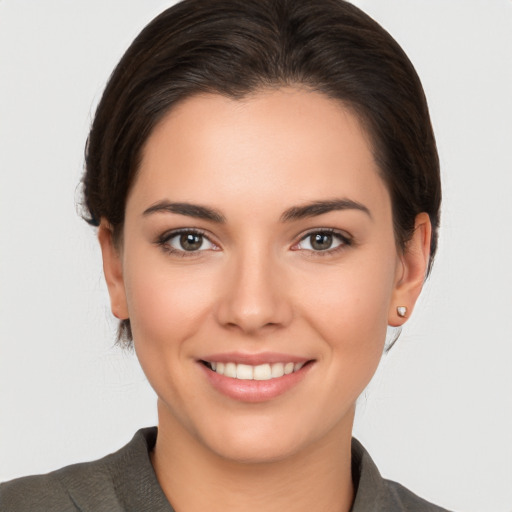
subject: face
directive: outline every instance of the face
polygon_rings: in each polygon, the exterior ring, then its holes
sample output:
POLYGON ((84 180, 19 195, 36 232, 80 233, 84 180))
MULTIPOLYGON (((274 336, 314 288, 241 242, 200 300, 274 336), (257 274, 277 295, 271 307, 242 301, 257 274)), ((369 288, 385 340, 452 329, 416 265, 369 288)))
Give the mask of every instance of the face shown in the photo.
POLYGON ((259 93, 240 101, 213 95, 197 96, 185 101, 162 120, 146 143, 138 176, 127 200, 122 246, 117 253, 107 247, 111 242, 103 235, 104 264, 114 309, 118 316, 130 318, 136 352, 149 380, 159 397, 159 428, 172 430, 176 438, 191 439, 204 449, 232 460, 255 461, 282 459, 315 446, 334 436, 350 438, 355 401, 371 378, 381 357, 388 323, 397 323, 395 308, 407 299, 407 261, 397 249, 393 231, 390 197, 375 164, 368 139, 355 116, 338 103, 319 94, 290 88, 259 93))

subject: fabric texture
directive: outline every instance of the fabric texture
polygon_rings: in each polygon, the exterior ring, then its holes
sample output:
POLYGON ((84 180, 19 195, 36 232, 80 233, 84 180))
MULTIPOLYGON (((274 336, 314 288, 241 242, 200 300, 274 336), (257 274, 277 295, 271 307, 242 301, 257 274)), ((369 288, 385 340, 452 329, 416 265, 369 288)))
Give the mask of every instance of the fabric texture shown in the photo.
MULTIPOLYGON (((153 427, 139 430, 128 444, 116 452, 96 461, 72 465, 47 474, 20 478, 0 484, 0 511, 23 512, 174 512, 156 478, 149 455, 155 444, 158 428, 153 427)), ((374 463, 364 448, 357 440, 352 439, 352 471, 356 493, 351 512, 448 512, 443 509, 427 502, 397 483, 383 479, 374 463)))

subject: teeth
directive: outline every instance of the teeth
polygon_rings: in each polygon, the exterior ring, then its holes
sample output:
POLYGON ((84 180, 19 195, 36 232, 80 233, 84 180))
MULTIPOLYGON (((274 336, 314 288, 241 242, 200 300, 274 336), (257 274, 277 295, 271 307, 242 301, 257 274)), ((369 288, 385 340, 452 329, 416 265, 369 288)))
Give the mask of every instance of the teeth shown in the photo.
POLYGON ((272 378, 271 367, 269 364, 263 364, 254 367, 254 380, 268 380, 272 378))
POLYGON ((224 375, 228 377, 235 378, 236 378, 237 374, 236 367, 238 366, 234 363, 226 363, 225 366, 224 371, 224 375))
POLYGON ((294 363, 290 362, 291 363, 287 363, 284 367, 284 372, 285 374, 289 374, 293 372, 294 370, 294 363))
POLYGON ((272 365, 271 370, 271 377, 274 378, 278 378, 283 376, 284 374, 284 365, 281 363, 277 363, 272 365))
POLYGON ((238 364, 236 367, 236 377, 237 379, 248 380, 252 380, 253 378, 253 367, 249 365, 242 364, 238 364))
POLYGON ((243 380, 268 380, 290 374, 301 369, 305 363, 292 363, 294 362, 285 363, 263 364, 255 366, 244 364, 213 362, 208 363, 212 370, 219 374, 232 378, 243 380))

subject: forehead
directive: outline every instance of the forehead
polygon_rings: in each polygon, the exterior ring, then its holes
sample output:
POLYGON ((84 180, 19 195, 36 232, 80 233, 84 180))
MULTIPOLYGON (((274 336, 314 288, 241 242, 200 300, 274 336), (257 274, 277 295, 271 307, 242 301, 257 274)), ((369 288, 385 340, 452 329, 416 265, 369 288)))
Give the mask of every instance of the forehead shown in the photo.
POLYGON ((165 198, 174 200, 199 202, 224 206, 265 203, 265 207, 315 200, 332 196, 350 196, 355 200, 389 200, 385 186, 379 175, 368 136, 355 115, 342 104, 319 93, 290 88, 259 92, 239 100, 211 94, 194 96, 184 101, 163 118, 146 142, 137 179, 130 195, 129 201, 148 202, 165 198))

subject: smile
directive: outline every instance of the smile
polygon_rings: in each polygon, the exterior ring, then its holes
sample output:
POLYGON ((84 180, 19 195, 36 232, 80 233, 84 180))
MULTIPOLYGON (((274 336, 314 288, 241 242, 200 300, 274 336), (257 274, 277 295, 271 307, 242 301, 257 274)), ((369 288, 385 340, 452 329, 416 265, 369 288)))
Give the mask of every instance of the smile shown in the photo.
POLYGON ((257 354, 229 353, 211 354, 197 361, 207 380, 214 389, 228 398, 247 403, 256 403, 269 401, 283 395, 297 386, 305 379, 315 365, 315 359, 308 359, 295 355, 266 352, 257 354))
POLYGON ((254 365, 230 362, 214 362, 204 361, 205 365, 218 374, 234 379, 245 380, 252 380, 263 381, 280 378, 284 376, 298 371, 304 366, 305 362, 296 363, 292 362, 284 363, 279 362, 271 364, 267 363, 254 366, 254 365))

